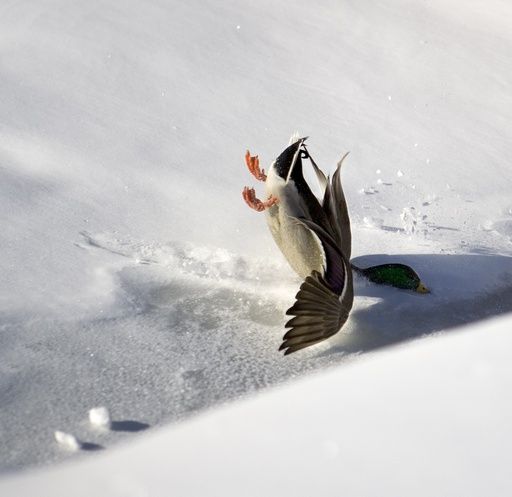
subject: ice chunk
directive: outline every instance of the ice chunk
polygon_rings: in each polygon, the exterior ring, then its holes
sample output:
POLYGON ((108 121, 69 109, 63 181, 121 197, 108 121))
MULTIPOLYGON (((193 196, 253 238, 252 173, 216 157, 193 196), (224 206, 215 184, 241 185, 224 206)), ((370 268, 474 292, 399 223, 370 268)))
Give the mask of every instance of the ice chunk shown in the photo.
POLYGON ((111 421, 109 412, 106 407, 101 406, 90 409, 89 414, 89 421, 94 427, 98 428, 109 429, 111 425, 111 421))
POLYGON ((403 177, 404 175, 403 171, 399 170, 397 172, 397 176, 399 177, 403 177))
POLYGON ((67 450, 72 451, 76 451, 80 448, 80 444, 74 435, 60 431, 55 431, 54 436, 57 443, 67 450))

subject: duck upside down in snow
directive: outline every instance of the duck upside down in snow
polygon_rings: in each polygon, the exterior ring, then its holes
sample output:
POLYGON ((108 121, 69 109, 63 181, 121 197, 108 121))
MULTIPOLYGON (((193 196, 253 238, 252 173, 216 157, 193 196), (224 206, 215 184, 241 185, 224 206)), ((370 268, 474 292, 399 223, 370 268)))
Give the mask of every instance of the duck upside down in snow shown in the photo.
POLYGON ((424 293, 428 291, 412 268, 401 264, 386 264, 363 269, 350 264, 351 248, 351 232, 348 211, 340 179, 340 169, 345 156, 340 160, 331 179, 322 172, 309 154, 304 143, 307 138, 301 138, 287 147, 271 165, 268 174, 260 168, 258 156, 253 156, 247 151, 245 158, 248 169, 257 180, 265 182, 267 200, 263 201, 257 198, 254 189, 245 187, 242 194, 245 201, 250 207, 259 212, 265 211, 268 225, 275 241, 292 268, 304 280, 296 296, 296 303, 285 313, 292 317, 284 326, 289 329, 285 334, 280 350, 284 350, 286 355, 320 342, 337 333, 346 322, 353 303, 353 290, 352 269, 376 283, 387 284, 424 293), (321 203, 315 196, 303 176, 302 159, 310 159, 323 193, 321 203))

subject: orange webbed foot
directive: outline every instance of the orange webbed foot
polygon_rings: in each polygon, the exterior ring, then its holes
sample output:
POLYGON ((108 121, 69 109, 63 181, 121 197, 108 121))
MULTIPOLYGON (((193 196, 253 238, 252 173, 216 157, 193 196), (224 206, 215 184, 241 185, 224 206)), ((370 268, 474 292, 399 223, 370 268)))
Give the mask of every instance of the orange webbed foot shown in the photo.
POLYGON ((251 173, 257 180, 261 181, 265 181, 267 177, 263 168, 260 170, 259 164, 259 160, 258 156, 251 156, 249 150, 247 150, 245 157, 246 164, 248 168, 251 173))
POLYGON ((244 190, 242 191, 242 195, 245 201, 249 207, 259 212, 261 212, 268 208, 269 208, 278 203, 278 199, 276 197, 270 196, 267 201, 262 201, 256 197, 254 188, 244 187, 244 190))

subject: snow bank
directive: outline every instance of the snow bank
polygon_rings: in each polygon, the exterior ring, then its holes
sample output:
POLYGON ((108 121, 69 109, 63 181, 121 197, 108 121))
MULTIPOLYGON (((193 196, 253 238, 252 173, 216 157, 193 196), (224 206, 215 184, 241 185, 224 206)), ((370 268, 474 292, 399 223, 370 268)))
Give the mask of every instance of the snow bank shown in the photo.
POLYGON ((158 430, 132 443, 90 459, 0 480, 0 494, 7 495, 67 496, 71 487, 75 496, 169 495, 194 496, 206 495, 243 496, 279 495, 288 496, 383 496, 415 496, 450 495, 506 497, 512 492, 509 470, 508 448, 512 442, 511 418, 512 414, 510 354, 512 318, 507 317, 472 326, 437 340, 422 340, 258 395, 252 399, 211 412, 176 426, 158 430))

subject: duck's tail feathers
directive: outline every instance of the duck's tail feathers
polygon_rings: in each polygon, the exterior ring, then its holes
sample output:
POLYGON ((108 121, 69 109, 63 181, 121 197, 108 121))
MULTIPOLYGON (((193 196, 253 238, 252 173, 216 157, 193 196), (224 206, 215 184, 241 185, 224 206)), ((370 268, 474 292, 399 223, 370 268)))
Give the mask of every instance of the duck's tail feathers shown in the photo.
POLYGON ((329 288, 322 276, 315 270, 302 284, 296 296, 296 302, 291 308, 287 310, 286 314, 293 317, 286 323, 285 328, 292 328, 284 335, 282 344, 279 349, 286 355, 316 344, 336 334, 347 320, 352 304, 352 299, 348 302, 340 297, 329 288))
POLYGON ((308 153, 308 156, 313 167, 322 194, 325 194, 325 191, 328 185, 328 179, 325 174, 318 166, 311 156, 308 153))
POLYGON ((347 152, 338 163, 336 169, 330 182, 327 182, 322 203, 335 238, 343 254, 347 260, 350 260, 351 254, 351 235, 350 220, 346 201, 341 183, 340 172, 343 161, 349 153, 347 152))

